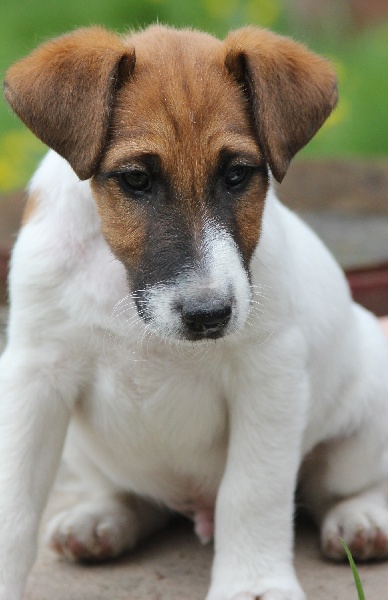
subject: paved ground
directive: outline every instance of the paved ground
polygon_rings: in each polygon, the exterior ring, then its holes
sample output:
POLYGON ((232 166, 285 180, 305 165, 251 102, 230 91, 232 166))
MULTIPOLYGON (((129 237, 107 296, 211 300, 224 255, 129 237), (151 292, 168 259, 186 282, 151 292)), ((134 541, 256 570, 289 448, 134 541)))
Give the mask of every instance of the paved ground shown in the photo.
MULTIPOLYGON (((180 520, 167 530, 152 537, 137 550, 119 561, 102 566, 90 567, 75 565, 55 559, 43 545, 37 563, 31 575, 26 600, 112 600, 204 600, 209 579, 212 547, 202 547, 193 535, 190 524, 180 520)), ((301 524, 297 528, 296 551, 296 568, 309 600, 356 600, 357 595, 350 569, 347 564, 336 565, 323 561, 319 553, 317 532, 310 526, 301 524)), ((360 567, 360 574, 367 600, 388 599, 388 564, 381 563, 360 567)), ((52 505, 65 502, 63 496, 54 494, 52 505)))

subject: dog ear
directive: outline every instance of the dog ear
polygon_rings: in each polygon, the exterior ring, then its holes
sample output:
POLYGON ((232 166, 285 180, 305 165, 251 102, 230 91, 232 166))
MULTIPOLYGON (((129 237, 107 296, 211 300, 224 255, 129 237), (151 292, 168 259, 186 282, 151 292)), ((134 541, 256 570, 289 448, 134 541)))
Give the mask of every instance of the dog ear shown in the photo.
POLYGON ((227 69, 242 86, 248 97, 253 119, 254 126, 267 161, 275 178, 281 182, 293 157, 315 134, 330 114, 337 102, 337 87, 335 74, 328 61, 314 54, 299 44, 265 30, 249 27, 231 33, 225 40, 227 69))
POLYGON ((99 27, 93 27, 79 30, 55 39, 37 48, 34 52, 11 67, 7 73, 4 86, 5 97, 15 112, 40 139, 66 159, 81 179, 87 179, 93 175, 98 164, 106 140, 111 112, 117 90, 129 77, 135 65, 135 53, 133 49, 126 47, 118 37, 99 27))

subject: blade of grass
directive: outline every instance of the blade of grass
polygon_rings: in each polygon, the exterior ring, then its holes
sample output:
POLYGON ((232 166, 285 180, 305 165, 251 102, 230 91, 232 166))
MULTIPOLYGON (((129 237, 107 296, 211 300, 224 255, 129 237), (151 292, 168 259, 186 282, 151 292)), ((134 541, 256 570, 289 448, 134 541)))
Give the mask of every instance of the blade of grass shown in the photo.
POLYGON ((344 548, 346 553, 352 570, 355 583, 358 594, 358 596, 359 600, 365 600, 365 598, 361 582, 356 565, 355 564, 351 553, 345 542, 341 537, 340 539, 342 544, 344 548))

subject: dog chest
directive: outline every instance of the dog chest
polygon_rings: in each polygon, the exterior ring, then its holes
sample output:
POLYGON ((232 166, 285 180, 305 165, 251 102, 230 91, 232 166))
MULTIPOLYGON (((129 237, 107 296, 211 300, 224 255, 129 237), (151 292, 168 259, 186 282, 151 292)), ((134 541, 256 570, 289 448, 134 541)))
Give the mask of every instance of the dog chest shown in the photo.
POLYGON ((75 450, 91 456, 103 475, 123 488, 156 498, 173 507, 190 506, 194 503, 205 504, 213 501, 223 472, 227 442, 227 419, 226 404, 219 389, 206 372, 201 377, 188 356, 177 361, 165 348, 163 352, 154 356, 152 363, 142 361, 122 364, 119 369, 117 365, 99 364, 96 369, 93 380, 75 413, 68 440, 73 449, 67 449, 67 455, 75 450))

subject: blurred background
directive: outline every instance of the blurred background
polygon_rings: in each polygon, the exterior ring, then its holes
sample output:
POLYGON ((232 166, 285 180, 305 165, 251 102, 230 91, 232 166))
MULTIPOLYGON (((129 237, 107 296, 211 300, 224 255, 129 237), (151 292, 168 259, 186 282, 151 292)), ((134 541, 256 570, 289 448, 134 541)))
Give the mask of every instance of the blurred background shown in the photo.
MULTIPOLYGON (((208 31, 222 38, 230 29, 250 24, 266 27, 291 36, 331 59, 336 67, 340 84, 340 104, 323 129, 300 155, 305 158, 367 157, 376 158, 388 155, 388 0, 105 0, 1 0, 0 7, 1 38, 0 55, 0 71, 2 78, 8 65, 27 53, 44 40, 80 26, 100 24, 123 33, 156 21, 177 26, 190 26, 208 31)), ((0 103, 0 193, 8 193, 24 186, 44 150, 43 146, 27 131, 1 98, 0 103)))
MULTIPOLYGON (((333 62, 339 76, 340 104, 314 139, 298 154, 278 192, 281 199, 303 216, 317 232, 345 269, 355 298, 377 314, 388 314, 388 0, 0 0, 0 74, 2 78, 11 63, 27 54, 41 42, 78 27, 99 24, 122 33, 156 22, 182 27, 200 28, 222 38, 229 30, 250 24, 266 27, 304 43, 333 62)), ((6 283, 10 252, 20 224, 25 198, 22 190, 46 149, 19 121, 0 96, 0 305, 7 298, 6 283)))

